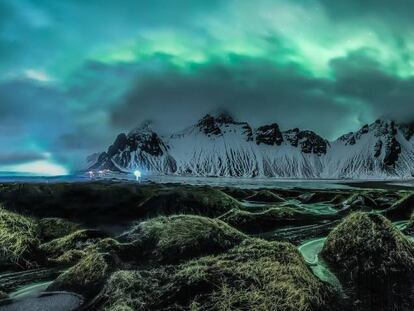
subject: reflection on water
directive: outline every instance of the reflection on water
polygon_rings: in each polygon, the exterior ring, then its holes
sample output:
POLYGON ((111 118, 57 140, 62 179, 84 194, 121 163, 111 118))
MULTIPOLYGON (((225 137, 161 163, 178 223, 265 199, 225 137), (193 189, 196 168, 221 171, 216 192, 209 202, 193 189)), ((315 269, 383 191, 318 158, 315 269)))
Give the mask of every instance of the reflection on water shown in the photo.
POLYGON ((38 297, 41 293, 45 291, 48 286, 52 283, 52 281, 48 281, 46 282, 42 282, 26 285, 19 288, 8 296, 14 300, 21 300, 25 298, 34 297, 38 297))
POLYGON ((342 291, 342 287, 340 282, 336 276, 331 272, 325 262, 320 258, 319 259, 319 254, 323 247, 326 238, 319 238, 317 239, 313 239, 306 242, 299 246, 298 249, 306 261, 310 266, 313 272, 319 279, 332 285, 342 291))

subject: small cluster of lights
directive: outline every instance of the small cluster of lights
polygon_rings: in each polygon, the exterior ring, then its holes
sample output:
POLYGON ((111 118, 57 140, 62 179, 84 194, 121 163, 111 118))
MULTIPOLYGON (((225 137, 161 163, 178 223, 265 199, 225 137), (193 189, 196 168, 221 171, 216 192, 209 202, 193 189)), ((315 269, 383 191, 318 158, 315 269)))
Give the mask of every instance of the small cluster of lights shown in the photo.
POLYGON ((88 171, 87 174, 88 175, 90 179, 92 179, 98 176, 99 177, 103 177, 111 172, 109 169, 104 169, 106 170, 91 171, 93 170, 88 171))

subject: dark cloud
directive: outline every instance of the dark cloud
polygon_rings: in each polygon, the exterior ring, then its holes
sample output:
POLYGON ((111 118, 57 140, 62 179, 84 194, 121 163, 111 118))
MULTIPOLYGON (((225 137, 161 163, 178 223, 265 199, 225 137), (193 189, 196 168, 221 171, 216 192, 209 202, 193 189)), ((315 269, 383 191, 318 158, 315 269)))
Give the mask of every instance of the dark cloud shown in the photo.
POLYGON ((364 103, 366 107, 370 109, 373 117, 393 119, 399 121, 409 121, 414 119, 414 77, 402 78, 389 72, 376 60, 364 51, 360 51, 352 53, 346 57, 334 60, 330 63, 336 76, 335 91, 336 95, 344 97, 350 100, 357 100, 364 103))
POLYGON ((130 90, 117 106, 112 107, 111 119, 114 125, 130 127, 142 120, 153 119, 164 128, 170 128, 179 129, 194 122, 204 114, 220 109, 225 109, 234 113, 239 119, 251 122, 255 125, 271 122, 279 122, 282 126, 289 127, 301 126, 314 129, 326 135, 330 135, 332 122, 340 123, 345 120, 348 108, 337 103, 332 94, 332 85, 328 80, 309 77, 295 67, 278 67, 264 60, 250 59, 232 56, 236 58, 230 64, 211 64, 194 67, 191 73, 178 70, 167 70, 161 74, 141 76, 136 82, 134 88, 130 90), (321 122, 315 123, 315 112, 321 122))
POLYGON ((30 152, 18 153, 20 152, 15 152, 13 153, 0 153, 0 165, 16 165, 34 161, 42 160, 46 160, 47 159, 47 155, 39 153, 34 152, 28 153, 30 152))

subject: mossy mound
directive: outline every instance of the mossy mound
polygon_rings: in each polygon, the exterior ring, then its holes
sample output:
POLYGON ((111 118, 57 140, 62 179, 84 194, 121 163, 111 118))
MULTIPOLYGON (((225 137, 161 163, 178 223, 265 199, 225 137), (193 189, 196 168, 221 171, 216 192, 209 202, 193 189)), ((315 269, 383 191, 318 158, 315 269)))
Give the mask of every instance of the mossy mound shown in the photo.
POLYGON ((248 197, 254 194, 256 192, 253 190, 249 189, 245 189, 233 187, 224 187, 226 188, 221 188, 220 190, 230 196, 238 200, 243 200, 248 197))
POLYGON ((44 260, 38 248, 40 243, 39 238, 39 228, 36 222, 32 218, 25 217, 0 207, 0 265, 10 265, 19 266, 27 268, 35 266, 44 260))
POLYGON ((80 294, 86 298, 90 298, 97 294, 102 288, 112 272, 114 272, 117 268, 121 266, 119 260, 113 255, 108 253, 90 252, 87 256, 83 257, 78 263, 62 274, 48 287, 47 291, 71 291, 80 294))
POLYGON ((350 215, 329 234, 322 250, 321 255, 330 266, 337 271, 341 279, 350 286, 356 288, 358 299, 373 306, 391 306, 395 304, 406 304, 402 300, 409 298, 405 291, 412 286, 411 278, 414 272, 414 244, 405 237, 391 222, 381 215, 357 212, 350 215), (400 294, 407 297, 399 297, 400 294))
POLYGON ((162 216, 145 221, 139 223, 120 237, 120 241, 132 242, 137 248, 137 259, 166 263, 176 263, 193 258, 209 254, 215 254, 229 249, 241 242, 246 236, 240 232, 221 221, 200 216, 188 215, 177 215, 168 217, 162 216))
POLYGON ((69 251, 86 249, 85 248, 96 243, 101 239, 107 237, 104 233, 98 230, 83 229, 85 230, 79 230, 72 233, 61 238, 55 239, 49 242, 43 244, 39 247, 49 258, 53 259, 57 258, 65 253, 69 251))
POLYGON ((72 249, 65 252, 61 255, 56 258, 51 259, 52 262, 64 265, 73 265, 79 262, 83 258, 87 256, 88 254, 93 252, 108 253, 115 255, 121 259, 128 261, 133 260, 136 255, 136 249, 134 245, 128 244, 124 244, 120 243, 114 239, 110 238, 105 238, 101 240, 94 241, 87 246, 83 245, 80 249, 72 249))
POLYGON ((406 227, 404 228, 403 232, 406 234, 410 235, 414 235, 414 211, 411 215, 411 216, 406 227))
POLYGON ((139 211, 137 215, 139 218, 146 217, 153 217, 163 215, 165 216, 177 214, 190 214, 211 217, 216 217, 221 215, 233 208, 242 208, 241 204, 236 200, 219 190, 208 187, 190 187, 182 186, 158 191, 139 205, 138 209, 139 211))
POLYGON ((222 255, 203 257, 175 267, 162 267, 147 271, 120 271, 113 274, 108 283, 105 293, 105 310, 167 310, 171 309, 184 310, 278 310, 282 311, 313 310, 331 310, 336 307, 331 303, 336 296, 332 288, 318 280, 311 272, 298 252, 293 245, 287 243, 271 242, 255 239, 249 239, 222 255))
POLYGON ((271 192, 271 191, 266 190, 262 190, 246 198, 245 200, 255 202, 274 203, 278 203, 285 202, 285 199, 284 199, 278 195, 271 192))
POLYGON ((61 218, 43 218, 38 221, 40 231, 40 235, 43 241, 48 241, 59 238, 63 237, 76 231, 80 229, 80 226, 72 222, 70 222, 61 218))
POLYGON ((292 207, 286 206, 281 207, 275 207, 259 212, 251 212, 244 210, 234 209, 223 215, 219 218, 233 227, 247 233, 256 233, 267 232, 273 229, 280 227, 294 224, 301 225, 314 222, 321 219, 320 215, 312 214, 300 211, 292 207))
MULTIPOLYGON (((331 203, 334 200, 339 200, 339 198, 341 198, 343 194, 339 192, 317 191, 319 192, 315 192, 305 193, 297 197, 297 199, 303 203, 308 204, 327 202, 331 203)), ((339 203, 343 201, 338 202, 339 203)))
POLYGON ((368 194, 358 193, 357 193, 352 195, 338 206, 340 208, 344 208, 348 211, 370 211, 374 209, 378 209, 378 205, 374 199, 370 196, 368 194))
POLYGON ((409 219, 414 210, 414 193, 411 193, 406 195, 391 206, 391 207, 384 211, 384 215, 388 218, 392 220, 400 220, 409 219))

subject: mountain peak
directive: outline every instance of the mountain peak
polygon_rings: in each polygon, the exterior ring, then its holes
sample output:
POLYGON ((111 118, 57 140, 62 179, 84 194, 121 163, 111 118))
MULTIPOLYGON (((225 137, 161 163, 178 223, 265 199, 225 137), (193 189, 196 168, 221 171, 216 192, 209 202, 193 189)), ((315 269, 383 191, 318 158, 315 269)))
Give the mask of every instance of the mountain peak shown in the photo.
POLYGON ((137 134, 141 134, 147 132, 153 132, 153 128, 152 130, 153 125, 153 121, 149 120, 144 120, 142 123, 133 129, 128 133, 128 138, 137 134))

